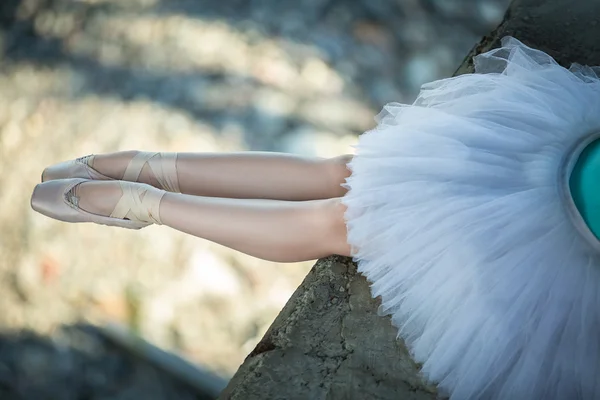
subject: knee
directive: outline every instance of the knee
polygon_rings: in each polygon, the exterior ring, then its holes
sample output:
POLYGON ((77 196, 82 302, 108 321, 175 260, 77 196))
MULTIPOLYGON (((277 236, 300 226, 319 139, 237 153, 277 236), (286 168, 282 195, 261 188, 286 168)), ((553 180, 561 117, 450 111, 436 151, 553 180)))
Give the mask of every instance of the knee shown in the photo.
POLYGON ((332 184, 337 190, 336 195, 342 196, 347 190, 343 188, 339 185, 344 184, 346 179, 350 176, 351 172, 347 165, 352 161, 354 155, 348 154, 343 155, 331 158, 325 160, 327 175, 331 180, 332 184))
POLYGON ((350 170, 348 169, 348 165, 352 160, 354 156, 351 154, 343 154, 345 155, 338 156, 331 158, 327 159, 326 162, 330 169, 332 173, 336 174, 341 177, 345 178, 350 175, 350 170))
POLYGON ((331 254, 336 254, 346 256, 350 256, 350 247, 347 240, 347 228, 345 218, 346 206, 343 204, 342 199, 339 197, 325 200, 322 211, 325 224, 324 230, 326 233, 326 239, 327 245, 331 254))

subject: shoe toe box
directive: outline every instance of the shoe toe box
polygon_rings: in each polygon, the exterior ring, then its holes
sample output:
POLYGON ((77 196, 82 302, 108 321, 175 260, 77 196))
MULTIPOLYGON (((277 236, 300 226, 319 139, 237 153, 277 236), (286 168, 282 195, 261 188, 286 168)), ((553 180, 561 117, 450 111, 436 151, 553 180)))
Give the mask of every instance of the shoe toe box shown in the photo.
POLYGON ((52 165, 44 169, 41 176, 41 181, 44 182, 54 180, 78 177, 77 175, 80 175, 80 171, 75 171, 77 166, 73 165, 73 161, 68 161, 52 165))
POLYGON ((60 180, 52 180, 37 184, 33 191, 30 202, 31 208, 35 211, 52 218, 64 221, 68 221, 78 212, 66 202, 65 194, 77 184, 85 180, 80 179, 62 179, 60 180))

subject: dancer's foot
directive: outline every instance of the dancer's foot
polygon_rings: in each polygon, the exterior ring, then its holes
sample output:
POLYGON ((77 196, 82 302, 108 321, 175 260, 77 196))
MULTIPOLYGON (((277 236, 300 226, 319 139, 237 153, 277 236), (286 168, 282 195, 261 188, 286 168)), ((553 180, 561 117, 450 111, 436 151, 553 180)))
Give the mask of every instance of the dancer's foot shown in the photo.
POLYGON ((159 209, 161 200, 166 192, 146 184, 119 181, 101 182, 76 178, 74 179, 53 180, 36 185, 31 200, 31 205, 33 209, 49 217, 68 222, 93 222, 106 225, 138 229, 153 223, 161 224, 159 209))
POLYGON ((177 152, 153 152, 125 151, 121 152, 86 156, 53 165, 45 169, 42 175, 42 182, 59 179, 80 178, 94 180, 119 180, 146 183, 158 188, 172 192, 180 192, 176 166, 177 152))

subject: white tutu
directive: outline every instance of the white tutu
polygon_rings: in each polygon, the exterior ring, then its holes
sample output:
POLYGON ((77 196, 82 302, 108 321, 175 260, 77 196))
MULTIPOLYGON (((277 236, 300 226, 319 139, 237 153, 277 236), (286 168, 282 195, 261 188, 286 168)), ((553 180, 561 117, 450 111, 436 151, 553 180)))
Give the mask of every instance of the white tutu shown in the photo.
POLYGON ((476 73, 425 84, 414 105, 388 104, 378 117, 379 127, 360 136, 345 187, 350 190, 342 200, 347 207, 348 238, 360 271, 370 282, 373 296, 382 296, 382 314, 389 314, 416 361, 422 364, 423 377, 438 384, 439 391, 456 399, 600 399, 600 252, 595 239, 590 238, 573 208, 565 183, 575 150, 600 130, 600 70, 576 65, 569 70, 558 65, 551 57, 510 37, 503 40, 502 47, 475 57, 476 73))

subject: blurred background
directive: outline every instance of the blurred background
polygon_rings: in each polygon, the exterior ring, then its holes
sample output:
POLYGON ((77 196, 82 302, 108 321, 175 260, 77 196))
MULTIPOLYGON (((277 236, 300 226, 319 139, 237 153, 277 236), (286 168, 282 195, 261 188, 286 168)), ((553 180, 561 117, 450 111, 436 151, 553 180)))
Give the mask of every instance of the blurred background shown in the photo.
POLYGON ((249 257, 208 242, 156 226, 134 231, 85 224, 67 225, 33 213, 28 202, 44 166, 88 154, 127 150, 221 152, 247 150, 279 151, 329 157, 349 152, 358 135, 374 126, 373 118, 387 101, 412 102, 423 82, 451 75, 475 43, 501 21, 509 0, 302 0, 297 2, 252 0, 0 0, 0 399, 199 399, 197 392, 105 341, 92 327, 115 322, 156 346, 178 355, 227 381, 251 351, 314 263, 276 264, 249 257))

